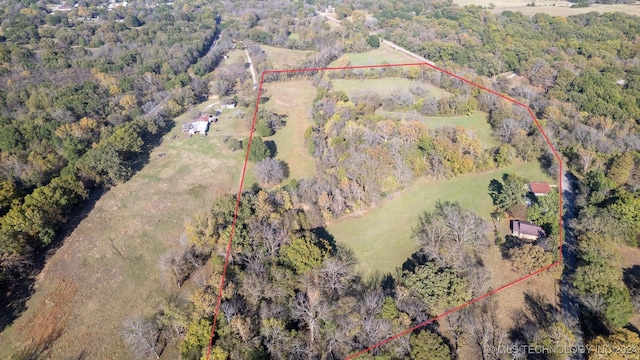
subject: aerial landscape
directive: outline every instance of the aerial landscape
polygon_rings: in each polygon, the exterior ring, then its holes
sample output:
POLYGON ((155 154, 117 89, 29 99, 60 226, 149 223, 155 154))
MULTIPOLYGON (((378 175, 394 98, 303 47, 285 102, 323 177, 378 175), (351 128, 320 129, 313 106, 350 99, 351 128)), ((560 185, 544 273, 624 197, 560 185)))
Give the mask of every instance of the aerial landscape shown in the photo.
POLYGON ((132 0, 0 0, 0 359, 387 359, 640 359, 640 4, 630 0, 515 1, 501 0, 132 0))

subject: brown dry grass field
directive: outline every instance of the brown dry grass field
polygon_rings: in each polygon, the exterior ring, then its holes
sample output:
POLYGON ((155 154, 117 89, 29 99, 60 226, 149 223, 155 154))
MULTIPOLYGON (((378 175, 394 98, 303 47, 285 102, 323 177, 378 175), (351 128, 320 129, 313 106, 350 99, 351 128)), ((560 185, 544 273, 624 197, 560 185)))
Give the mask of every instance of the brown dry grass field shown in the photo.
POLYGON ((308 55, 315 53, 315 51, 297 50, 288 49, 273 47, 265 45, 260 45, 260 48, 265 51, 267 55, 267 59, 272 65, 274 69, 284 69, 297 68, 308 55))
POLYGON ((461 6, 472 5, 483 6, 489 8, 492 3, 496 7, 490 11, 497 14, 507 11, 520 12, 525 15, 532 16, 538 13, 545 13, 554 16, 566 16, 582 14, 590 12, 597 12, 601 13, 610 12, 622 12, 633 15, 640 15, 640 3, 632 4, 595 4, 586 8, 571 8, 572 3, 568 1, 561 1, 547 0, 535 1, 536 7, 531 7, 525 6, 532 1, 522 0, 454 0, 455 3, 461 6))
MULTIPOLYGON (((361 53, 349 53, 345 54, 340 58, 344 57, 348 58, 350 62, 349 66, 375 65, 384 64, 393 64, 416 63, 420 61, 406 54, 396 50, 387 45, 382 43, 379 48, 361 53)), ((329 67, 337 66, 339 59, 329 64, 329 67)))
MULTIPOLYGON (((207 137, 195 135, 191 139, 180 133, 181 125, 187 115, 181 116, 174 127, 151 154, 149 163, 129 181, 111 189, 98 200, 89 215, 81 222, 56 253, 50 259, 36 281, 36 291, 28 302, 26 312, 0 335, 0 359, 8 358, 18 350, 47 348, 42 358, 57 359, 83 358, 98 359, 131 359, 120 338, 121 324, 125 319, 154 311, 166 293, 161 283, 159 269, 159 258, 178 243, 186 221, 200 211, 207 210, 215 196, 237 191, 240 171, 244 155, 242 151, 232 153, 225 149, 221 138, 226 135, 241 137, 248 135, 245 125, 232 115, 241 109, 224 112, 218 124, 213 124, 207 137)), ((178 355, 174 349, 164 354, 164 358, 175 359, 178 355)))

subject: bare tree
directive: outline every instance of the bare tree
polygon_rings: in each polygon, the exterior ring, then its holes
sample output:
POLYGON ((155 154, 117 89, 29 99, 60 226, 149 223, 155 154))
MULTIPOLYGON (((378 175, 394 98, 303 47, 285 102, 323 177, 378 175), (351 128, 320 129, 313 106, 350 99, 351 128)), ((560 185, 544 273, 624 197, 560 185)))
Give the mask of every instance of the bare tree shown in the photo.
POLYGON ((347 290, 351 288, 351 283, 355 277, 352 270, 348 264, 340 260, 333 258, 329 258, 324 261, 322 268, 317 271, 318 286, 327 293, 328 293, 331 298, 335 298, 344 294, 347 290))
POLYGON ((465 318, 466 331, 471 340, 478 348, 479 353, 483 360, 495 359, 496 354, 490 351, 491 348, 496 349, 498 345, 502 344, 506 338, 505 334, 499 332, 492 309, 492 303, 477 307, 474 307, 465 318))
POLYGON ((258 180, 261 184, 268 185, 276 184, 280 182, 285 179, 285 170, 283 165, 281 161, 271 158, 266 158, 257 163, 254 168, 255 173, 258 180))
POLYGON ((260 328, 260 332, 266 347, 272 359, 286 359, 289 345, 291 338, 289 332, 285 329, 285 325, 281 320, 272 318, 264 319, 260 328))
POLYGON ((147 359, 152 358, 159 359, 161 351, 158 351, 160 335, 160 331, 156 325, 152 321, 146 320, 140 316, 134 319, 127 319, 123 324, 122 336, 125 341, 136 358, 141 359, 147 359))
POLYGON ((300 293, 297 294, 293 307, 293 312, 306 326, 309 333, 309 344, 313 344, 317 338, 319 326, 321 321, 327 319, 329 308, 325 302, 321 301, 321 297, 319 291, 309 285, 307 288, 306 294, 300 293))
POLYGON ((426 254, 440 266, 454 266, 461 270, 475 263, 464 258, 466 246, 480 252, 484 251, 488 245, 488 240, 485 235, 487 223, 473 212, 463 209, 458 203, 444 202, 438 202, 434 213, 426 212, 420 217, 418 226, 414 231, 414 236, 426 254))
POLYGON ((424 101, 420 109, 419 109, 421 114, 428 116, 433 116, 437 115, 438 108, 437 107, 437 99, 433 97, 426 97, 424 101))
POLYGON ((487 225, 484 220, 472 212, 464 209, 458 203, 444 202, 439 202, 436 206, 442 222, 449 231, 449 237, 456 242, 463 243, 470 246, 476 250, 483 250, 488 244, 485 234, 487 229, 487 225))
POLYGON ((161 272, 164 276, 167 283, 174 285, 179 289, 191 274, 202 266, 202 259, 198 258, 194 247, 189 247, 187 248, 180 248, 172 250, 167 253, 161 258, 160 265, 161 272))
MULTIPOLYGON (((361 326, 361 330, 358 336, 358 340, 361 345, 365 347, 368 347, 379 342, 383 340, 392 334, 392 327, 390 321, 383 319, 376 318, 375 316, 366 316, 363 320, 361 326)), ((375 351, 380 349, 373 350, 375 354, 375 351)))

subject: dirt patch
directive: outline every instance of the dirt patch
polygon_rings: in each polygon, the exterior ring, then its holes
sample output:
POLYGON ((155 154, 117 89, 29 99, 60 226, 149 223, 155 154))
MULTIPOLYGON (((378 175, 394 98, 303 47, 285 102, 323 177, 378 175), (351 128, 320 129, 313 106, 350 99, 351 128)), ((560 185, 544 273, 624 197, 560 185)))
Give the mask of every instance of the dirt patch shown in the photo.
POLYGON ((618 245, 617 247, 620 254, 622 258, 622 264, 623 268, 629 268, 635 265, 640 265, 640 248, 627 246, 623 245, 618 245))
POLYGON ((18 346, 20 355, 26 358, 33 355, 44 356, 50 356, 50 351, 51 346, 64 332, 72 309, 76 303, 75 301, 78 289, 78 285, 74 281, 59 280, 55 286, 53 292, 39 302, 36 311, 33 312, 27 321, 16 328, 16 332, 19 333, 22 340, 18 346))
MULTIPOLYGON (((526 311, 525 306, 525 295, 528 293, 534 293, 542 299, 557 308, 559 299, 558 300, 559 287, 558 283, 551 273, 544 272, 527 280, 502 291, 494 295, 498 310, 497 315, 497 321, 501 329, 507 330, 511 328, 516 324, 521 311, 526 311)), ((483 258, 484 264, 491 275, 492 283, 494 288, 507 284, 524 276, 512 270, 511 261, 503 259, 499 249, 493 246, 483 258)))

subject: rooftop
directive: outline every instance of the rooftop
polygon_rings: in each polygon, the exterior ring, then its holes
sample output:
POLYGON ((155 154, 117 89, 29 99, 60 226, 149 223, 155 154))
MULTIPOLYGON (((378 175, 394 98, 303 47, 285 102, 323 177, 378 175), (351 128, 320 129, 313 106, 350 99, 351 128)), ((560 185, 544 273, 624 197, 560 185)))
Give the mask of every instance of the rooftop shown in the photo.
POLYGON ((533 236, 538 237, 542 237, 546 236, 545 231, 539 226, 533 223, 525 221, 514 220, 512 223, 512 231, 519 234, 533 236))
POLYGON ((531 182, 529 185, 531 192, 535 194, 546 194, 550 192, 550 187, 548 183, 544 182, 531 182))

